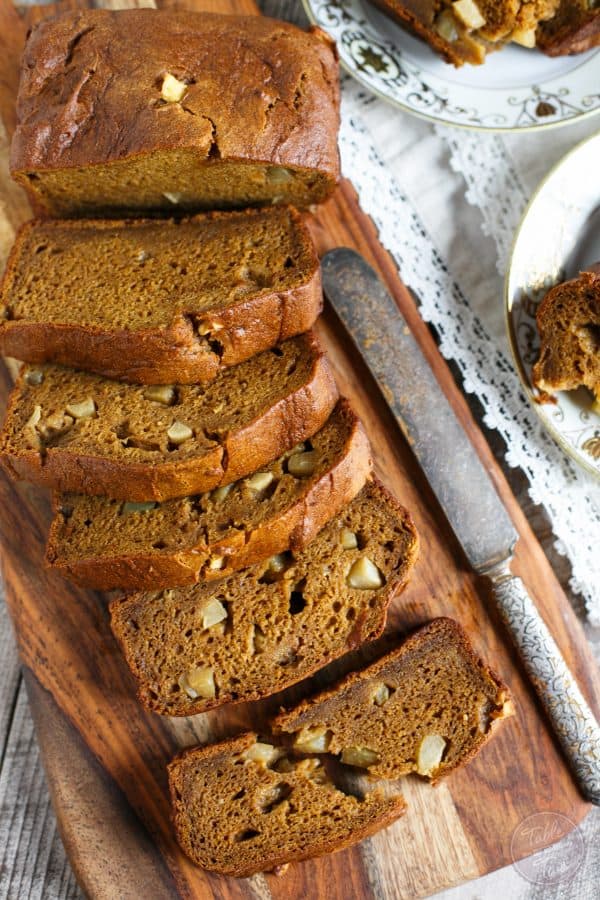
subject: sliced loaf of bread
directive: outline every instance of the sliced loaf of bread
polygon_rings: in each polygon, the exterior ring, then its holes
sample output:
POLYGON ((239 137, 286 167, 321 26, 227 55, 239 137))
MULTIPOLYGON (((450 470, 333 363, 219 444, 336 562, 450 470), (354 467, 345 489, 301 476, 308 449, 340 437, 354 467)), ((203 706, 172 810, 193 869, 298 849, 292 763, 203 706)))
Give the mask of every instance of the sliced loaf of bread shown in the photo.
POLYGON ((413 772, 435 781, 464 764, 475 755, 489 738, 496 723, 513 712, 508 690, 502 682, 474 652, 467 635, 457 623, 447 618, 439 618, 418 630, 399 647, 362 670, 351 673, 331 688, 302 702, 294 708, 277 716, 272 723, 274 734, 294 735, 294 747, 297 752, 324 752, 339 754, 342 762, 363 768, 377 778, 395 778, 413 772))
POLYGON ((111 626, 137 682, 139 699, 146 708, 167 715, 192 715, 229 702, 255 700, 281 690, 302 679, 349 650, 377 637, 383 629, 389 603, 406 583, 417 553, 417 536, 410 516, 378 482, 369 482, 344 510, 325 526, 304 551, 278 555, 260 564, 215 581, 185 588, 138 594, 111 603, 111 626))
POLYGON ((203 494, 157 503, 133 503, 76 494, 59 494, 56 499, 56 517, 51 526, 46 561, 63 574, 83 585, 100 589, 155 590, 190 584, 202 579, 219 577, 286 550, 301 549, 360 491, 371 469, 370 449, 364 430, 347 401, 340 401, 325 425, 309 441, 289 451, 248 478, 203 494))
POLYGON ((597 265, 582 273, 578 277, 559 284, 549 290, 538 308, 536 318, 541 344, 539 358, 533 367, 532 378, 536 387, 542 391, 551 393, 557 390, 572 390, 584 385, 600 400, 600 272, 597 265))
POLYGON ((289 207, 226 213, 210 213, 179 221, 34 221, 26 223, 18 234, 7 264, 0 296, 0 351, 5 354, 32 363, 51 362, 137 383, 192 383, 212 379, 222 368, 239 362, 311 327, 322 307, 318 258, 301 215, 289 207))
POLYGON ((13 476, 64 491, 73 491, 133 501, 163 500, 206 491, 247 476, 316 432, 324 424, 336 404, 337 392, 331 368, 315 336, 310 333, 291 339, 240 364, 221 371, 215 380, 205 385, 132 385, 51 364, 25 368, 12 392, 0 441, 0 457, 13 476))
POLYGON ((336 788, 318 759, 292 759, 282 750, 259 741, 255 733, 246 733, 221 742, 184 751, 169 764, 168 771, 176 834, 180 846, 196 865, 221 874, 240 877, 274 869, 289 862, 302 860, 343 849, 389 825, 405 812, 405 803, 401 795, 387 796, 377 789, 367 792, 361 800, 336 788))

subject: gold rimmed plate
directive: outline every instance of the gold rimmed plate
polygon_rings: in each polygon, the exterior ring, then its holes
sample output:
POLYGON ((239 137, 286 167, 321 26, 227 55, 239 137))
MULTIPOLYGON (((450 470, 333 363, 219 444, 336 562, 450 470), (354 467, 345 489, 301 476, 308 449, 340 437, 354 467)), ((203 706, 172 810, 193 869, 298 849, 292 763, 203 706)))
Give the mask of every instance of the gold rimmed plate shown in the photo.
POLYGON ((525 392, 548 431, 565 452, 589 473, 600 479, 600 415, 594 407, 594 396, 586 389, 556 393, 555 402, 542 403, 531 381, 531 370, 539 354, 539 339, 535 318, 537 307, 550 287, 577 274, 600 259, 600 132, 573 148, 548 174, 533 196, 523 216, 515 237, 505 283, 505 310, 509 339, 516 364, 525 392))

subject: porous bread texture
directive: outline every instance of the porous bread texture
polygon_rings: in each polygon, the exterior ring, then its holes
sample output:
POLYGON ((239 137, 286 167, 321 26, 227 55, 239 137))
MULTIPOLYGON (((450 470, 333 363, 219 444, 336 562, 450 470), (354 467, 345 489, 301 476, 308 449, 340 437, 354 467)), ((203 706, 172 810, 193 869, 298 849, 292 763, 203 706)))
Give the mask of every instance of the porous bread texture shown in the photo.
POLYGON ((370 447, 363 428, 347 401, 341 400, 322 429, 301 447, 289 451, 261 470, 268 477, 258 491, 253 476, 203 494, 137 507, 118 500, 74 494, 58 494, 55 500, 55 518, 51 526, 46 557, 48 564, 77 583, 98 589, 155 590, 192 584, 200 580, 220 577, 281 552, 303 549, 324 525, 360 491, 371 470, 370 447))
POLYGON ((600 400, 600 273, 592 271, 581 272, 578 278, 556 285, 546 294, 537 311, 536 320, 541 342, 540 355, 533 368, 532 377, 535 386, 542 391, 550 393, 559 390, 572 390, 584 385, 600 400))
POLYGON ((219 743, 187 750, 169 764, 168 771, 175 829, 179 845, 196 865, 221 874, 240 877, 335 851, 354 844, 392 823, 406 811, 401 795, 386 796, 377 789, 369 792, 361 799, 342 792, 330 780, 318 759, 291 760, 275 748, 265 755, 255 733, 246 733, 219 743))
POLYGON ((227 703, 260 699, 299 681, 337 657, 379 636, 384 627, 388 605, 405 585, 417 555, 418 538, 410 516, 378 482, 370 482, 301 552, 281 555, 216 582, 132 596, 114 601, 110 606, 112 630, 137 681, 139 701, 148 709, 166 715, 193 715, 227 703), (353 587, 351 572, 366 559, 377 569, 373 587, 353 587))
POLYGON ((351 673, 331 688, 278 715, 271 724, 274 734, 294 734, 296 749, 309 751, 318 737, 320 750, 341 755, 342 762, 357 763, 375 777, 390 779, 416 772, 436 781, 474 757, 491 735, 494 724, 514 712, 508 689, 475 653, 464 630, 452 619, 438 618, 416 632, 397 648, 362 670, 351 673))
POLYGON ((57 489, 135 501, 164 500, 206 491, 247 476, 316 432, 323 425, 334 408, 338 395, 331 367, 313 332, 291 339, 236 366, 222 370, 214 381, 204 385, 137 386, 58 366, 25 367, 12 391, 0 440, 0 457, 12 476, 57 489))
POLYGON ((17 126, 11 146, 10 166, 13 177, 28 189, 38 207, 52 216, 106 215, 153 211, 191 210, 287 202, 303 207, 328 198, 339 178, 338 130, 339 126, 338 62, 333 42, 319 28, 305 32, 292 25, 257 16, 248 17, 176 10, 137 9, 115 11, 92 9, 67 12, 34 25, 25 48, 17 104, 17 126))
POLYGON ((207 159, 203 164, 196 149, 159 149, 147 154, 140 153, 124 161, 118 160, 109 163, 27 173, 15 172, 12 177, 28 191, 33 209, 37 215, 67 218, 82 216, 99 218, 140 215, 181 215, 204 210, 219 209, 225 210, 256 206, 291 204, 300 209, 323 202, 330 196, 339 180, 339 176, 288 164, 284 166, 258 162, 207 159), (135 195, 127 190, 132 182, 138 186, 135 195))
POLYGON ((466 63, 478 65, 484 62, 487 53, 499 49, 507 43, 513 41, 531 47, 535 46, 535 33, 537 25, 554 14, 559 0, 476 0, 384 0, 373 0, 377 6, 428 43, 432 48, 448 62, 458 67, 466 63))
MULTIPOLYGON (((523 0, 519 3, 514 22, 506 39, 530 48, 535 46, 537 28, 543 23, 554 16, 561 0, 523 0)), ((489 6, 493 6, 493 0, 489 0, 489 6)))
POLYGON ((107 377, 141 383, 193 383, 213 379, 218 372, 311 327, 323 306, 318 257, 302 216, 290 207, 204 214, 181 220, 87 221, 32 221, 22 226, 10 255, 0 294, 0 348, 4 354, 33 363, 52 362, 101 374, 107 377))
POLYGON ((545 53, 550 56, 557 56, 578 54, 600 45, 600 3, 596 0, 561 0, 555 15, 547 21, 540 24, 536 36, 537 46, 545 53))

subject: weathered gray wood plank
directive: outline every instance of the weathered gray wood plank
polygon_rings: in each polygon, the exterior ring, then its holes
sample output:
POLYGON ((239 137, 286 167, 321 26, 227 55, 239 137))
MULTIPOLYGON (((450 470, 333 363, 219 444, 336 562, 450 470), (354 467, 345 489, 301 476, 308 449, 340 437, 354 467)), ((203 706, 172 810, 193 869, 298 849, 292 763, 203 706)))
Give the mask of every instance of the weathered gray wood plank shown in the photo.
MULTIPOLYGON (((5 900, 76 900, 82 896, 66 859, 51 806, 23 684, 20 679, 11 725, 7 735, 6 746, 0 776, 0 899, 5 900)), ((2 674, 8 674, 3 660, 2 674)))
POLYGON ((4 601, 3 587, 0 580, 0 736, 0 768, 4 757, 11 721, 13 716, 19 682, 19 670, 17 650, 13 631, 4 601))

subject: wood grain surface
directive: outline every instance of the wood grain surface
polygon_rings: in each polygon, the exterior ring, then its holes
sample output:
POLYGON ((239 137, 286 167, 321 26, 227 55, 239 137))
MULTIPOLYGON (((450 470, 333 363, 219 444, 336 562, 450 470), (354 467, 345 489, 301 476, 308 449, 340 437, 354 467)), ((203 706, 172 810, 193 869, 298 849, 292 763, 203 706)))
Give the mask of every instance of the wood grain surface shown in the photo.
MULTIPOLYGON (((213 876, 194 868, 179 851, 170 826, 165 764, 178 748, 259 726, 283 699, 297 699, 355 663, 360 654, 348 657, 303 684, 258 704, 243 705, 192 718, 169 721, 144 712, 135 701, 133 682, 110 634, 105 596, 75 588, 42 567, 43 551, 50 514, 47 494, 0 477, 0 540, 6 591, 50 787, 64 842, 79 881, 89 897, 282 897, 413 897, 427 894, 510 862, 510 838, 515 827, 529 814, 550 809, 578 822, 588 809, 577 792, 522 669, 490 603, 486 582, 469 572, 463 553, 377 390, 330 310, 326 310, 318 329, 329 350, 342 391, 351 397, 372 438, 379 475, 412 511, 421 536, 422 552, 410 586, 391 609, 387 635, 396 634, 439 614, 454 616, 470 631, 477 650, 502 674, 515 696, 518 712, 474 762, 435 789, 413 777, 401 784, 410 808, 403 820, 357 847, 327 858, 290 867, 283 876, 263 875, 240 881, 213 876)), ((599 710, 600 691, 595 667, 578 623, 539 546, 408 293, 399 280, 394 265, 380 245, 372 223, 360 212, 352 186, 344 182, 333 199, 317 212, 312 227, 320 252, 338 245, 356 246, 381 272, 420 343, 438 379, 490 473, 520 532, 516 565, 593 707, 599 710)), ((0 135, 0 253, 3 261, 17 226, 28 214, 26 203, 7 175, 8 137, 14 125, 14 95, 17 65, 26 25, 6 0, 0 0, 0 112, 4 130, 0 135)), ((213 3, 188 0, 186 7, 255 11, 248 0, 213 3)), ((3 369, 0 386, 2 408, 11 383, 8 371, 3 369)), ((55 6, 28 10, 28 22, 51 13, 55 6)))

